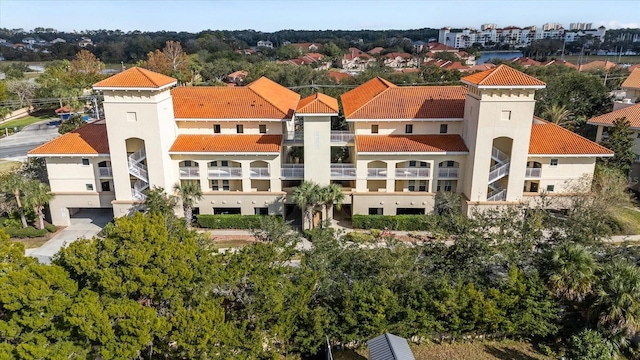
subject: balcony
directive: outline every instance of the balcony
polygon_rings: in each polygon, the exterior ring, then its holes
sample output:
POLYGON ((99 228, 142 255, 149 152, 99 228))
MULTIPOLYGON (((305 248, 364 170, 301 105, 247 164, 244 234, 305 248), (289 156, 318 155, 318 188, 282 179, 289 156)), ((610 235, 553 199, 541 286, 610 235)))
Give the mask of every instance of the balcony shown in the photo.
POLYGON ((179 170, 179 175, 181 179, 199 179, 200 177, 200 172, 198 167, 180 167, 179 170))
POLYGON ((109 178, 113 177, 112 172, 112 168, 110 167, 99 167, 98 170, 100 179, 101 178, 109 178))
POLYGON ((368 168, 367 171, 367 178, 386 178, 387 176, 387 168, 368 168))
POLYGON ((442 168, 438 169, 438 178, 441 179, 454 179, 459 177, 459 169, 457 168, 442 168))
POLYGON ((242 178, 242 167, 208 167, 208 179, 221 179, 238 178, 242 178))
POLYGON ((395 179, 405 179, 426 178, 430 178, 430 168, 395 168, 395 179))
POLYGON ((331 172, 330 179, 356 179, 356 170, 353 164, 331 164, 331 172))
POLYGON ((353 133, 349 131, 331 131, 331 143, 353 143, 354 141, 354 133, 353 133))
POLYGON ((284 179, 303 179, 304 177, 304 164, 282 164, 281 173, 281 177, 284 179))
POLYGON ((304 132, 302 131, 294 131, 290 132, 286 132, 283 134, 283 138, 284 142, 291 143, 300 143, 304 141, 304 132))
POLYGON ((250 170, 250 177, 251 179, 260 178, 270 178, 270 169, 265 167, 259 168, 255 167, 251 167, 250 170))
POLYGON ((541 168, 528 168, 530 167, 526 168, 525 178, 540 178, 541 176, 541 168))

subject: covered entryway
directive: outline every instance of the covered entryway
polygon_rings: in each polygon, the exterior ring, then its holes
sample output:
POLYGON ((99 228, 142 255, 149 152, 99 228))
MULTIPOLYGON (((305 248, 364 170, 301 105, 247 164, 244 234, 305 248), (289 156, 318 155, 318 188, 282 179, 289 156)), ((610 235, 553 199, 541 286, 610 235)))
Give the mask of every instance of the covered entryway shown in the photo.
POLYGON ((93 224, 101 228, 103 227, 108 223, 113 220, 113 210, 110 208, 69 208, 70 220, 71 226, 75 225, 84 224, 93 224))

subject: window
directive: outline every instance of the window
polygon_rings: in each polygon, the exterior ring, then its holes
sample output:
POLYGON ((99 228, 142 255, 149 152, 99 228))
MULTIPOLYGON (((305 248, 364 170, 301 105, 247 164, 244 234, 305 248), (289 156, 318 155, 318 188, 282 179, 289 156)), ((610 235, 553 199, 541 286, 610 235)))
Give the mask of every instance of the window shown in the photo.
POLYGON ((221 133, 221 128, 220 124, 214 124, 213 127, 214 133, 221 133))
POLYGON ((186 167, 192 167, 193 165, 192 166, 192 161, 186 160, 187 161, 183 161, 183 166, 186 167))
POLYGON ((427 167, 427 163, 425 162, 420 162, 420 167, 427 167))
POLYGON ((213 161, 209 163, 209 166, 212 167, 228 167, 228 161, 226 160, 222 160, 224 161, 213 161))
POLYGON ((102 191, 111 191, 110 187, 110 183, 107 181, 103 181, 105 182, 101 182, 101 187, 102 191))
POLYGON ((415 167, 417 162, 415 161, 409 161, 409 167, 415 167))
POLYGON ((408 190, 410 191, 422 191, 422 192, 426 191, 426 180, 421 180, 417 181, 417 190, 416 189, 416 180, 409 180, 408 184, 408 190))
POLYGON ((262 124, 260 125, 259 126, 259 133, 264 134, 268 133, 267 132, 267 130, 266 125, 262 124))
POLYGON ((268 215, 268 208, 266 207, 257 207, 253 209, 255 210, 254 211, 255 215, 268 215))
POLYGON ((126 113, 127 119, 127 121, 132 122, 136 122, 137 120, 137 116, 136 112, 128 112, 126 113))
POLYGON ((229 162, 227 160, 223 160, 222 162, 221 160, 221 166, 223 167, 227 167, 229 166, 229 162))
POLYGON ((408 124, 406 125, 405 126, 405 133, 409 134, 413 133, 413 126, 412 124, 408 124))
POLYGON ((383 215, 383 208, 369 208, 369 215, 383 215))
POLYGON ((236 132, 239 134, 243 133, 243 125, 239 124, 237 125, 236 126, 236 132))
POLYGON ((210 180, 211 182, 211 187, 212 191, 230 191, 229 180, 210 180))
POLYGON ((219 190, 218 181, 219 180, 210 180, 211 184, 211 187, 212 191, 217 191, 219 190))
POLYGON ((454 167, 455 165, 454 166, 455 162, 453 161, 447 161, 446 164, 447 167, 454 167))
POLYGON ((547 185, 547 189, 546 187, 547 192, 552 192, 554 191, 554 187, 556 186, 553 185, 547 185))
POLYGON ((637 138, 640 138, 640 132, 637 133, 637 138))
POLYGON ((371 133, 374 134, 378 134, 379 130, 379 125, 371 125, 371 133))
POLYGON ((89 191, 93 191, 94 189, 93 184, 86 184, 86 190, 89 191))
POLYGON ((82 158, 82 164, 83 166, 87 166, 90 165, 89 159, 85 158, 82 158))
POLYGON ((213 208, 213 210, 214 214, 219 215, 233 215, 231 214, 240 215, 241 213, 241 208, 213 208))
POLYGON ((501 120, 510 120, 511 118, 511 111, 506 110, 502 110, 504 111, 501 111, 501 120))
POLYGON ((557 166, 558 164, 558 159, 551 159, 550 162, 550 166, 553 167, 557 166))
POLYGON ((441 124, 440 127, 440 133, 442 134, 446 134, 448 131, 448 124, 441 124))
POLYGON ((229 181, 230 180, 222 180, 222 190, 224 191, 228 191, 230 190, 229 181))

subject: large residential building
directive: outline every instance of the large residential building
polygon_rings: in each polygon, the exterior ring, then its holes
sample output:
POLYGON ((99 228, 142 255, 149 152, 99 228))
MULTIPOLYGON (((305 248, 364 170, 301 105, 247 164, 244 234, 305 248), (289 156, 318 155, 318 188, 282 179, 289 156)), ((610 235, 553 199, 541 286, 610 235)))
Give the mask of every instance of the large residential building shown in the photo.
POLYGON ((433 211, 435 194, 440 190, 463 194, 465 210, 534 201, 543 191, 559 199, 575 193, 593 174, 596 158, 613 155, 611 151, 556 125, 534 117, 535 91, 546 87, 543 82, 503 65, 462 78, 464 86, 397 86, 381 78, 375 78, 341 96, 341 102, 349 130, 331 130, 339 111, 338 100, 319 93, 304 98, 264 77, 242 87, 176 87, 176 79, 135 67, 94 84, 94 89, 103 92, 105 119, 88 124, 32 150, 28 156, 45 158, 54 199, 50 203, 53 224, 68 225, 70 213, 82 208, 110 208, 117 218, 139 210, 149 188, 161 187, 170 191, 177 182, 196 182, 205 196, 196 204, 195 213, 283 214, 287 218, 300 212, 291 201, 292 188, 306 180, 325 185, 333 183, 342 185, 346 198, 342 209, 349 214, 421 214, 433 211))

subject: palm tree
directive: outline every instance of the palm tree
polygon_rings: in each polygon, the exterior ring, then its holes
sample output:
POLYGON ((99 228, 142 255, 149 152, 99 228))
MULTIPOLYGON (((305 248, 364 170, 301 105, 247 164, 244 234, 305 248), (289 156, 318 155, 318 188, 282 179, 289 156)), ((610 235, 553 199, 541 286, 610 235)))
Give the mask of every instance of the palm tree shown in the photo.
POLYGON ((25 204, 33 209, 37 213, 39 220, 39 228, 44 230, 44 207, 53 199, 54 195, 50 191, 50 186, 37 180, 29 180, 25 185, 25 204))
POLYGON ((329 215, 330 211, 334 204, 338 210, 340 209, 345 196, 340 185, 335 184, 331 184, 327 186, 320 189, 320 200, 323 206, 325 211, 325 215, 324 219, 329 221, 329 215))
POLYGON ((600 325, 611 334, 623 333, 628 336, 633 334, 640 330, 640 269, 634 264, 626 260, 617 259, 606 265, 600 274, 598 288, 596 294, 596 299, 592 306, 592 314, 596 316, 600 325))
POLYGON ((593 288, 596 280, 596 273, 598 266, 592 253, 582 245, 573 243, 562 243, 552 253, 549 265, 549 286, 552 292, 557 296, 569 301, 582 301, 585 297, 593 292, 593 288))
POLYGON ((167 218, 173 215, 174 208, 177 204, 177 200, 175 196, 170 195, 166 193, 163 187, 159 187, 153 186, 152 189, 148 190, 146 199, 144 203, 147 208, 148 212, 152 213, 163 214, 167 218))
POLYGON ((0 186, 1 191, 6 192, 4 193, 12 194, 15 198, 18 209, 20 215, 23 228, 25 228, 28 226, 24 212, 21 200, 21 192, 24 187, 25 183, 25 179, 21 176, 15 173, 4 178, 0 186))
POLYGON ((560 105, 555 103, 550 106, 546 107, 543 112, 543 116, 549 121, 553 123, 561 126, 566 127, 570 126, 574 122, 569 118, 574 114, 567 109, 565 105, 560 105))
POLYGON ((321 203, 320 195, 321 189, 316 183, 305 181, 299 186, 293 189, 293 200, 299 208, 303 210, 303 218, 309 223, 309 228, 313 228, 313 212, 315 207, 321 203))
POLYGON ((200 200, 204 197, 198 182, 188 182, 178 183, 174 185, 174 189, 178 194, 179 198, 181 199, 186 223, 186 228, 189 229, 191 228, 192 216, 192 210, 194 205, 196 201, 200 200))
POLYGON ((3 121, 12 111, 7 107, 0 107, 0 117, 3 121))

